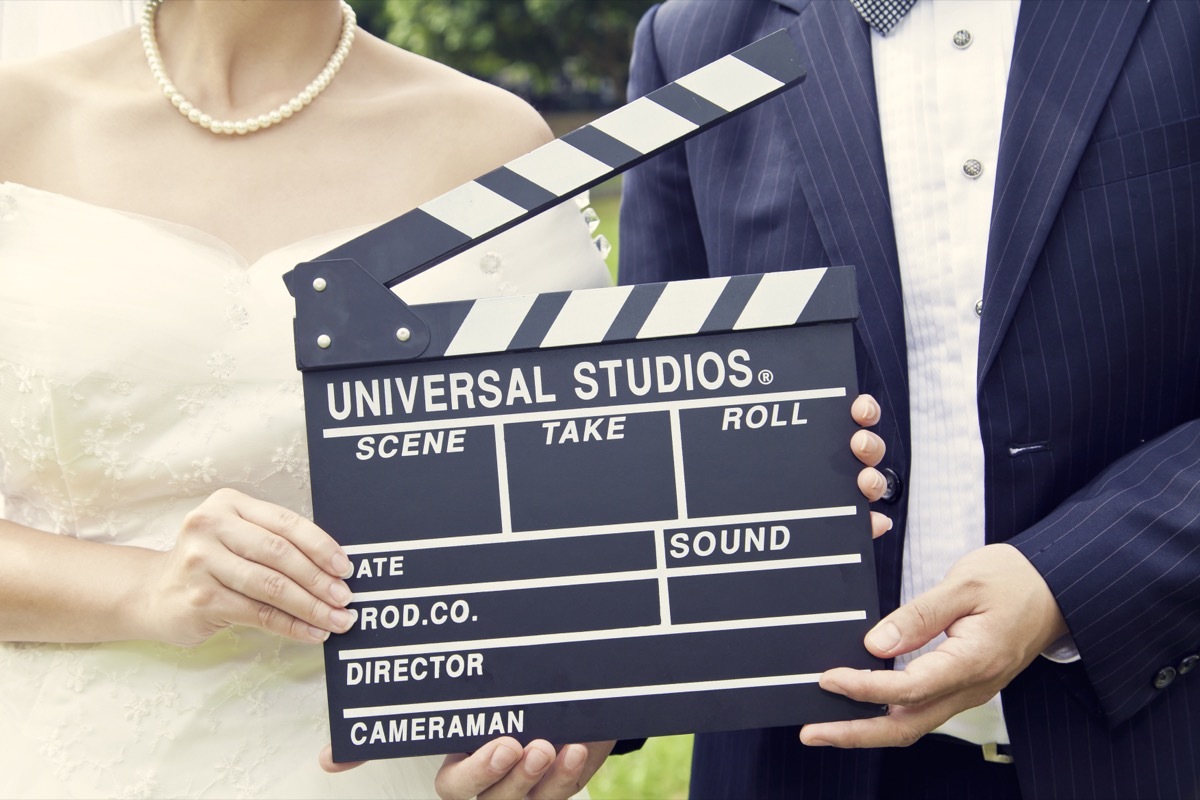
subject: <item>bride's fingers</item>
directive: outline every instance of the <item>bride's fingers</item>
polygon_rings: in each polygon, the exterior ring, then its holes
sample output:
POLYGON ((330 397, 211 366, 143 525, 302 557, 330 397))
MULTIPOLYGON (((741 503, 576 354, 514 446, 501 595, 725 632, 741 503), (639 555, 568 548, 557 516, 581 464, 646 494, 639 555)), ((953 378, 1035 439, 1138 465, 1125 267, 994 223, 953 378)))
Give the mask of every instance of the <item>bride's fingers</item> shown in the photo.
POLYGON ((860 471, 857 478, 857 485, 863 495, 872 503, 881 499, 887 488, 887 481, 883 474, 872 467, 868 467, 860 471))
POLYGON ((288 540, 236 517, 217 532, 217 538, 229 551, 242 559, 230 579, 236 583, 230 584, 225 576, 220 579, 228 587, 254 599, 273 604, 295 616, 301 616, 316 625, 321 626, 332 610, 345 607, 353 596, 343 579, 333 577, 316 565, 288 540), (314 620, 305 613, 310 611, 319 617, 314 620))
POLYGON ((328 773, 335 773, 347 771, 360 766, 366 761, 337 763, 333 761, 333 758, 331 745, 325 745, 319 753, 318 760, 320 766, 322 770, 328 773))
POLYGON ((346 631, 353 625, 355 613, 344 608, 353 596, 339 574, 350 574, 350 564, 339 546, 318 527, 291 511, 225 488, 216 492, 187 516, 172 554, 175 595, 183 601, 183 614, 199 623, 201 639, 214 629, 230 624, 244 624, 266 629, 302 641, 322 641, 329 633, 346 631))
POLYGON ((892 529, 893 525, 892 519, 886 515, 879 512, 871 512, 872 534, 872 538, 878 538, 892 529))
POLYGON ((245 603, 234 602, 233 610, 226 621, 277 630, 277 616, 299 620, 320 630, 339 633, 349 630, 355 619, 355 612, 316 597, 285 574, 255 562, 247 560, 229 551, 212 559, 210 566, 211 574, 222 586, 241 596, 245 603))
POLYGON ((869 427, 873 426, 879 422, 881 417, 881 410, 875 398, 869 394, 860 394, 855 400, 851 407, 851 414, 856 423, 862 426, 869 427))
POLYGON ((233 490, 220 490, 210 498, 220 503, 225 503, 240 517, 287 540, 306 556, 312 563, 335 578, 349 577, 352 571, 352 564, 336 541, 315 524, 296 513, 271 503, 257 499, 233 490))
POLYGON ((861 463, 869 467, 877 466, 885 455, 886 449, 885 443, 878 435, 866 430, 859 430, 851 437, 851 450, 861 463))

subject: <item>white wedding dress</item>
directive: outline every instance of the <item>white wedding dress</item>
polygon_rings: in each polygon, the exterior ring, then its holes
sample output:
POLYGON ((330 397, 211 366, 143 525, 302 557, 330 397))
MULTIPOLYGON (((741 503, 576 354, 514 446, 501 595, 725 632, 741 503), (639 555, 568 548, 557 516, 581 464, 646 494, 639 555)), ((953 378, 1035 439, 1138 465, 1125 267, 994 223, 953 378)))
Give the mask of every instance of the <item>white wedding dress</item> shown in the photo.
MULTIPOLYGON (((308 514, 310 507, 301 391, 292 350, 293 302, 280 278, 287 270, 368 229, 323 233, 246 263, 229 245, 201 231, 13 184, 0 183, 0 488, 8 519, 39 529, 118 546, 170 549, 183 517, 217 487, 228 486, 308 514)), ((321 773, 315 757, 328 738, 321 650, 240 627, 226 631, 193 650, 142 641, 85 645, 0 644, 0 797, 430 797, 440 757, 375 762, 337 776, 321 773)), ((402 285, 402 297, 417 302, 606 285, 609 278, 577 210, 567 203, 402 285)))

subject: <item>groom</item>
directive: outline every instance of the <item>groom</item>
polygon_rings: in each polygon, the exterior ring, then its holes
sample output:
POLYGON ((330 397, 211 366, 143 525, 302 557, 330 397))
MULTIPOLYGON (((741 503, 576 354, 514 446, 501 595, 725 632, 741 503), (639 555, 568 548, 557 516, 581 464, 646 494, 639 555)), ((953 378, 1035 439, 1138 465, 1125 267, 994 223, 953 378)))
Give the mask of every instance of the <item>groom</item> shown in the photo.
POLYGON ((781 27, 790 32, 810 73, 802 85, 628 174, 621 221, 621 279, 628 284, 848 263, 858 267, 861 387, 882 404, 893 531, 878 542, 879 586, 886 619, 867 637, 867 648, 906 667, 905 672, 832 670, 821 679, 826 690, 890 706, 890 715, 871 720, 697 736, 691 790, 695 797, 1196 797, 1200 780, 1200 421, 1200 4, 1170 0, 1099 2, 900 0, 671 1, 649 11, 637 30, 630 91, 633 99, 781 27))

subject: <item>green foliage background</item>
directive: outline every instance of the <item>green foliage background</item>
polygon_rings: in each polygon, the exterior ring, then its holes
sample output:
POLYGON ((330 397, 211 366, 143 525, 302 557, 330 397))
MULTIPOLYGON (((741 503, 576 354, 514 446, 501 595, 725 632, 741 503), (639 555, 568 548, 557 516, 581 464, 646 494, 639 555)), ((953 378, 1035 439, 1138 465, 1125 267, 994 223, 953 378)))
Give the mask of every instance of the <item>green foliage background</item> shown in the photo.
POLYGON ((623 102, 632 37, 638 20, 655 0, 352 0, 362 26, 376 35, 406 49, 434 59, 518 93, 542 110, 612 107, 623 102))

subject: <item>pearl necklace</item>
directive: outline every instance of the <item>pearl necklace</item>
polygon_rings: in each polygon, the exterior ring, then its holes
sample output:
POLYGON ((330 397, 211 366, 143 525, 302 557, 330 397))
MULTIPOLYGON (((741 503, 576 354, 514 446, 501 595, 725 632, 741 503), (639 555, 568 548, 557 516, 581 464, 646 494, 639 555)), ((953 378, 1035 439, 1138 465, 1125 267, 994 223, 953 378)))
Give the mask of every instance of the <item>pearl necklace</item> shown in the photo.
POLYGON ((141 40, 150 69, 164 94, 178 111, 191 122, 217 135, 244 135, 276 125, 300 112, 327 88, 347 57, 355 36, 356 14, 344 0, 340 3, 343 19, 342 31, 337 47, 323 69, 307 87, 291 99, 272 111, 238 121, 216 120, 193 105, 172 83, 164 69, 155 33, 155 15, 163 0, 150 0, 145 7, 141 23, 141 40))

